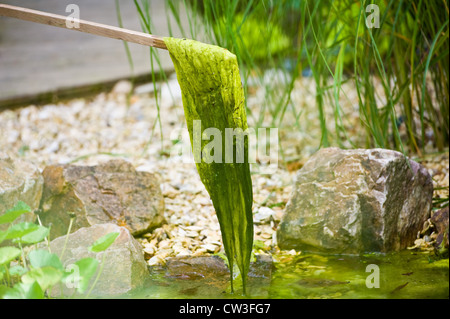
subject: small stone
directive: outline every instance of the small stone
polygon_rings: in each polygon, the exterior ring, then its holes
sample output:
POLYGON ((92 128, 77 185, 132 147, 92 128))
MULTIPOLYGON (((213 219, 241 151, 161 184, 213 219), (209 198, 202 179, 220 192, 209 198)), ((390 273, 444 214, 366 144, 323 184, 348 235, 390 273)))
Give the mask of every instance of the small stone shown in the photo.
POLYGON ((199 233, 195 231, 187 231, 186 233, 186 237, 195 238, 199 237, 199 233))
POLYGON ((155 254, 156 249, 157 248, 152 245, 145 245, 143 250, 144 252, 145 253, 151 256, 155 254))
POLYGON ((50 153, 54 153, 59 150, 60 146, 58 141, 53 141, 45 150, 45 152, 50 153))
POLYGON ((174 252, 172 248, 165 248, 157 251, 157 255, 161 260, 165 260, 167 257, 172 256, 174 252))
POLYGON ((125 95, 131 92, 132 88, 132 83, 128 81, 119 81, 119 82, 115 84, 114 88, 112 89, 112 93, 125 95))
POLYGON ((191 226, 180 226, 180 228, 184 228, 186 230, 196 232, 202 231, 205 228, 198 226, 193 225, 191 226))
POLYGON ((200 247, 198 247, 192 255, 192 257, 204 256, 207 252, 208 251, 204 248, 200 247))
POLYGON ((274 210, 275 214, 272 216, 274 221, 279 222, 280 222, 282 217, 284 213, 282 209, 278 207, 276 207, 272 210, 274 210))
POLYGON ((214 253, 218 252, 220 250, 220 246, 219 246, 212 244, 204 244, 206 245, 201 245, 202 248, 206 249, 207 252, 214 253))
POLYGON ((8 132, 7 133, 6 140, 8 144, 12 144, 16 142, 19 138, 20 134, 18 131, 10 131, 8 132))
POLYGON ((187 249, 182 249, 184 250, 181 250, 177 253, 176 254, 177 257, 185 256, 189 256, 193 253, 191 251, 187 249))
POLYGON ((198 204, 202 206, 208 206, 212 205, 212 203, 210 199, 205 197, 199 196, 195 198, 193 202, 194 204, 198 204))
POLYGON ((159 243, 158 245, 159 249, 165 249, 170 247, 171 245, 171 244, 170 240, 164 240, 160 242, 159 243))
POLYGON ((275 214, 275 212, 271 209, 267 207, 260 207, 257 213, 255 214, 254 215, 254 222, 257 223, 266 223, 270 221, 273 217, 275 214))
POLYGON ((160 265, 164 263, 164 261, 161 257, 157 256, 153 256, 153 257, 149 259, 147 263, 149 266, 153 266, 160 265))
POLYGON ((180 195, 180 191, 174 188, 169 185, 165 186, 166 187, 163 187, 162 193, 164 197, 167 197, 173 199, 180 195))

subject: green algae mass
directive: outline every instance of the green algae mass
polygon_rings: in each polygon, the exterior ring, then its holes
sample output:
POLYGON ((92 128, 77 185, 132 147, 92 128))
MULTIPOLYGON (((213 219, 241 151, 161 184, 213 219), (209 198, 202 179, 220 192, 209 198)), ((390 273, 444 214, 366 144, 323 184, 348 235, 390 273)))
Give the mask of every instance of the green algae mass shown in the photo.
POLYGON ((217 46, 209 45, 194 40, 170 38, 163 38, 172 59, 181 89, 185 116, 198 173, 212 200, 220 225, 225 250, 229 264, 231 279, 231 287, 233 291, 233 266, 235 261, 242 276, 243 291, 245 295, 246 279, 249 268, 253 239, 252 200, 253 202, 252 185, 248 160, 248 136, 239 133, 233 138, 233 161, 226 161, 224 157, 229 155, 230 148, 226 148, 226 129, 232 129, 242 133, 247 127, 244 95, 236 56, 227 50, 217 46), (225 155, 221 160, 204 160, 210 153, 205 151, 210 140, 204 138, 204 129, 215 128, 215 139, 220 138, 219 144, 222 152, 214 147, 214 159, 218 153, 225 155), (194 126, 201 122, 201 130, 196 130, 194 126), (241 155, 244 161, 235 160, 241 155))

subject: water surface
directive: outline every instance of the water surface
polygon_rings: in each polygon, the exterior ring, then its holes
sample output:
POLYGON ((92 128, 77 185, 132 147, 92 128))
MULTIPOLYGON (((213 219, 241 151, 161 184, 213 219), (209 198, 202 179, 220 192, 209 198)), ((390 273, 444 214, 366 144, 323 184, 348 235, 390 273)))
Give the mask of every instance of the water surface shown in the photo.
MULTIPOLYGON (((449 259, 435 260, 433 255, 425 253, 405 251, 400 253, 390 254, 372 254, 361 256, 329 256, 305 253, 293 256, 286 255, 274 256, 274 261, 271 276, 265 270, 258 274, 250 272, 249 279, 249 294, 246 298, 293 299, 325 298, 327 299, 438 299, 449 298, 449 259), (366 281, 370 286, 376 284, 375 272, 371 269, 379 269, 379 288, 368 288, 366 281)), ((173 277, 167 275, 164 270, 153 270, 150 279, 144 289, 124 296, 126 298, 162 298, 166 299, 179 298, 224 298, 245 298, 238 293, 230 294, 228 284, 229 276, 222 274, 210 274, 190 273, 173 277)))

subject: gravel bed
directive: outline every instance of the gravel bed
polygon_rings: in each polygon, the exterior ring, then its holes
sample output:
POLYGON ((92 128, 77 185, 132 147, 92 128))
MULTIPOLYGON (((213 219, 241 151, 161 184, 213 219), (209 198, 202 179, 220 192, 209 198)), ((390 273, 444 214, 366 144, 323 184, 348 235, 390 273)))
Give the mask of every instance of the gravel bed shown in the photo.
MULTIPOLYGON (((37 107, 32 105, 13 110, 0 111, 0 150, 5 151, 12 157, 21 157, 36 164, 42 170, 49 164, 73 163, 80 165, 94 165, 118 156, 129 161, 139 170, 157 173, 165 200, 165 215, 167 224, 139 238, 149 265, 162 264, 167 257, 186 255, 199 255, 223 253, 219 224, 209 197, 199 177, 192 159, 180 150, 190 149, 181 100, 181 95, 176 79, 172 77, 168 82, 157 86, 161 102, 157 106, 153 93, 154 85, 145 85, 133 89, 128 81, 119 82, 111 92, 100 94, 92 98, 80 98, 37 107)), ((303 79, 296 82, 296 88, 291 97, 294 104, 300 106, 301 112, 295 116, 287 115, 279 134, 283 155, 278 162, 278 171, 272 175, 253 174, 255 237, 255 246, 260 254, 277 252, 275 231, 291 192, 295 173, 317 149, 321 137, 317 111, 314 105, 314 88, 312 79, 303 79)), ((448 152, 427 156, 417 161, 425 165, 432 176, 436 188, 435 197, 448 198, 449 177, 448 173, 449 157, 448 152)), ((357 134, 360 123, 355 92, 350 88, 343 88, 346 92, 343 107, 345 118, 344 125, 354 132, 352 140, 357 143, 362 138, 357 134)), ((248 116, 249 127, 253 126, 261 113, 264 125, 271 126, 269 109, 262 114, 260 110, 266 95, 263 88, 249 87, 248 107, 253 111, 248 116)), ((264 166, 264 161, 252 167, 264 166)), ((332 110, 328 110, 328 115, 332 117, 332 110)), ((265 158, 266 162, 275 159, 265 158)))

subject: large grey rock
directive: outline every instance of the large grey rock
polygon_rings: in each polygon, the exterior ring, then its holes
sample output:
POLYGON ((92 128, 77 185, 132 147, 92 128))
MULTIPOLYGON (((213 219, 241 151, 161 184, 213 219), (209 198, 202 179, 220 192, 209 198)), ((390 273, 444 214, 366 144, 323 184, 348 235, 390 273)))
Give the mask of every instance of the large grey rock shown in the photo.
POLYGON ((137 172, 131 164, 123 160, 113 160, 97 166, 58 165, 46 167, 43 172, 44 180, 44 189, 41 204, 41 220, 45 225, 52 224, 52 236, 61 236, 66 234, 70 219, 69 213, 74 213, 76 217, 72 230, 100 223, 114 223, 128 228, 134 236, 149 231, 160 226, 164 221, 164 200, 157 177, 153 174, 146 172, 137 172))
MULTIPOLYGON (((82 228, 71 234, 69 236, 62 260, 63 265, 68 269, 73 269, 68 265, 73 265, 77 261, 83 258, 90 257, 95 258, 99 261, 98 272, 104 257, 104 265, 99 279, 93 289, 90 296, 111 296, 124 294, 137 288, 141 287, 148 278, 149 274, 147 265, 145 261, 141 245, 137 242, 127 229, 113 224, 98 224, 90 227, 82 228), (87 249, 99 238, 112 232, 119 232, 120 234, 109 248, 103 252, 95 253, 87 249)), ((60 256, 66 241, 66 236, 62 236, 50 242, 50 246, 51 252, 60 256)), ((66 296, 72 296, 76 287, 63 286, 63 294, 66 296)), ((57 286, 51 293, 55 296, 59 296, 60 292, 57 286)), ((92 285, 97 275, 97 272, 90 281, 90 285, 92 285)))
MULTIPOLYGON (((19 159, 13 159, 4 153, 0 153, 0 216, 7 210, 11 208, 19 201, 23 201, 33 210, 38 208, 42 193, 43 185, 43 178, 37 167, 30 163, 19 159)), ((32 212, 21 216, 20 221, 30 221, 34 218, 32 212)), ((5 230, 8 225, 6 224, 0 226, 0 230, 5 230)))
POLYGON ((425 220, 429 217, 432 205, 433 186, 431 178, 426 169, 416 162, 407 159, 399 152, 381 149, 373 149, 341 150, 337 148, 325 148, 313 155, 297 174, 293 192, 277 231, 277 241, 281 249, 296 249, 310 251, 319 251, 331 253, 355 254, 365 252, 385 252, 401 250, 413 243, 425 220))

